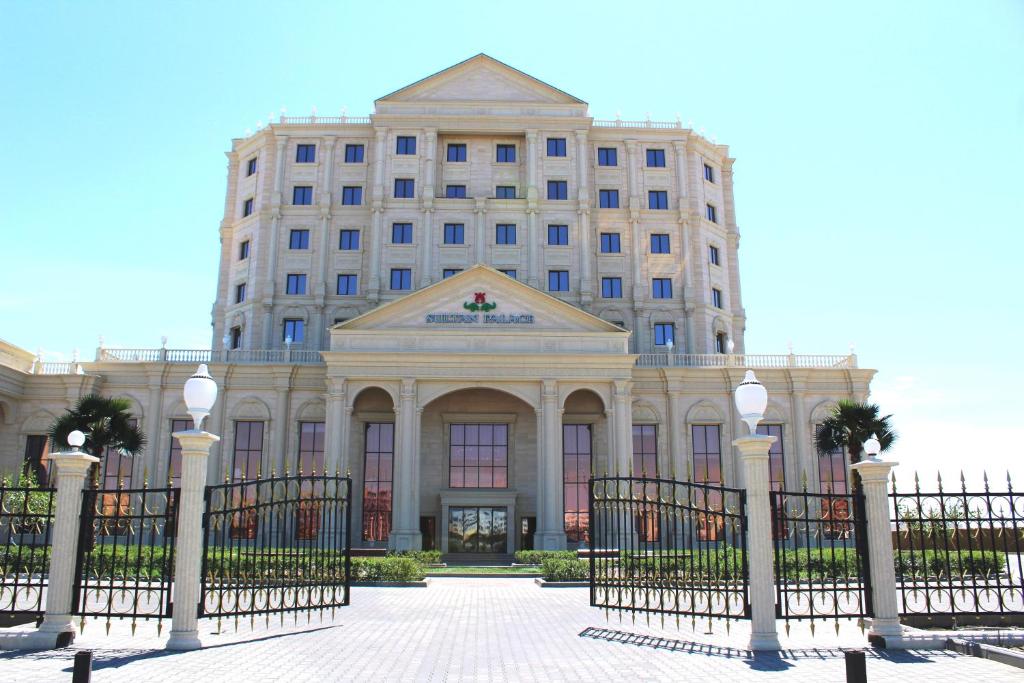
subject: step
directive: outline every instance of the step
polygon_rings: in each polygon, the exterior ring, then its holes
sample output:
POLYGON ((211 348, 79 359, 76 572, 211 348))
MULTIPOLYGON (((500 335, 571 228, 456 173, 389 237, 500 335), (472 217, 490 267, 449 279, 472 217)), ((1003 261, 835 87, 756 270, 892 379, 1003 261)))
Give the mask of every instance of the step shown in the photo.
POLYGON ((450 553, 442 556, 442 562, 446 563, 449 567, 456 566, 485 566, 506 567, 511 565, 514 559, 512 555, 493 553, 450 553))

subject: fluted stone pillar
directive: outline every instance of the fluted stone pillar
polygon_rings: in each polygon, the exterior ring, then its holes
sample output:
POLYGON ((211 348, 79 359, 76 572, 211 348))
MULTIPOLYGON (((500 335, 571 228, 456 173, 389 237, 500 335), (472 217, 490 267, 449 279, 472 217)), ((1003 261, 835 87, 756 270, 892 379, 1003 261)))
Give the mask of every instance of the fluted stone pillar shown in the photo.
POLYGON ((393 508, 392 513, 393 525, 389 541, 390 547, 396 550, 421 550, 422 540, 418 523, 419 505, 418 486, 414 479, 416 468, 415 460, 419 457, 419 448, 415 437, 419 430, 415 424, 420 414, 416 404, 416 383, 414 379, 402 379, 399 402, 395 410, 397 440, 394 465, 395 479, 393 493, 393 508))
POLYGON ((538 512, 540 516, 535 547, 542 550, 557 550, 564 549, 566 545, 563 517, 561 513, 562 493, 562 464, 560 411, 558 407, 557 383, 552 380, 544 380, 542 388, 540 419, 544 427, 538 432, 543 441, 537 445, 540 462, 539 469, 543 483, 538 502, 538 512))
POLYGON ((613 412, 616 438, 615 447, 615 460, 613 464, 613 473, 617 476, 627 477, 631 475, 632 465, 632 419, 630 383, 626 381, 616 381, 613 385, 613 412))
POLYGON ((681 408, 682 391, 672 391, 668 393, 669 398, 670 444, 671 466, 670 474, 672 479, 681 480, 685 478, 686 470, 685 426, 681 408))

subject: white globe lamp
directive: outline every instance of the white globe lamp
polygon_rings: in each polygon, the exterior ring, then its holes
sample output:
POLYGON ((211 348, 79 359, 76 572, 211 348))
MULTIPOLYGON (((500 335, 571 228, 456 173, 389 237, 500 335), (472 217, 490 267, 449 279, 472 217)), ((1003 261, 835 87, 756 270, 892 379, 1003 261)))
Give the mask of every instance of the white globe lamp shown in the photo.
POLYGON ((206 364, 201 364, 194 375, 185 382, 183 393, 187 411, 193 419, 195 429, 200 431, 203 420, 209 415, 217 397, 218 389, 216 384, 210 375, 206 364))
POLYGON ((763 418, 767 403, 767 392, 765 387, 757 380, 753 370, 747 370, 743 380, 737 388, 734 397, 736 407, 742 419, 748 426, 749 430, 752 435, 756 433, 757 425, 763 418))
POLYGON ((881 444, 876 434, 872 434, 872 436, 863 443, 863 450, 870 460, 877 460, 881 450, 881 444))
POLYGON ((73 430, 68 435, 67 439, 68 443, 72 448, 74 450, 79 450, 84 444, 85 440, 85 436, 83 432, 79 430, 73 430))

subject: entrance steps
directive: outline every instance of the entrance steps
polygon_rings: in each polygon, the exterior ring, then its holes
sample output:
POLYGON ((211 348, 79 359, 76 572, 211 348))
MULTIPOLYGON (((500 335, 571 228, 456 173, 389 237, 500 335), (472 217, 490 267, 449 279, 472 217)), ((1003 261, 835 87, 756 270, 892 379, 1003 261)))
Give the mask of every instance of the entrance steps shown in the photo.
POLYGON ((499 567, 509 567, 513 562, 514 557, 512 555, 491 553, 450 553, 442 556, 442 562, 446 563, 449 567, 458 566, 476 566, 499 567))

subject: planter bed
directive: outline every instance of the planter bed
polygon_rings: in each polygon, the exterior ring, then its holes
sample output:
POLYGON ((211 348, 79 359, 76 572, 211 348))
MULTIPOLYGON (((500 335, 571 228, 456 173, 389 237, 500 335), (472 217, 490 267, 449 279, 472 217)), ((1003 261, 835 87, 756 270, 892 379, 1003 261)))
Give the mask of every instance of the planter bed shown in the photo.
POLYGON ((589 587, 589 581, 548 581, 539 577, 534 579, 537 585, 542 588, 568 588, 589 587))

